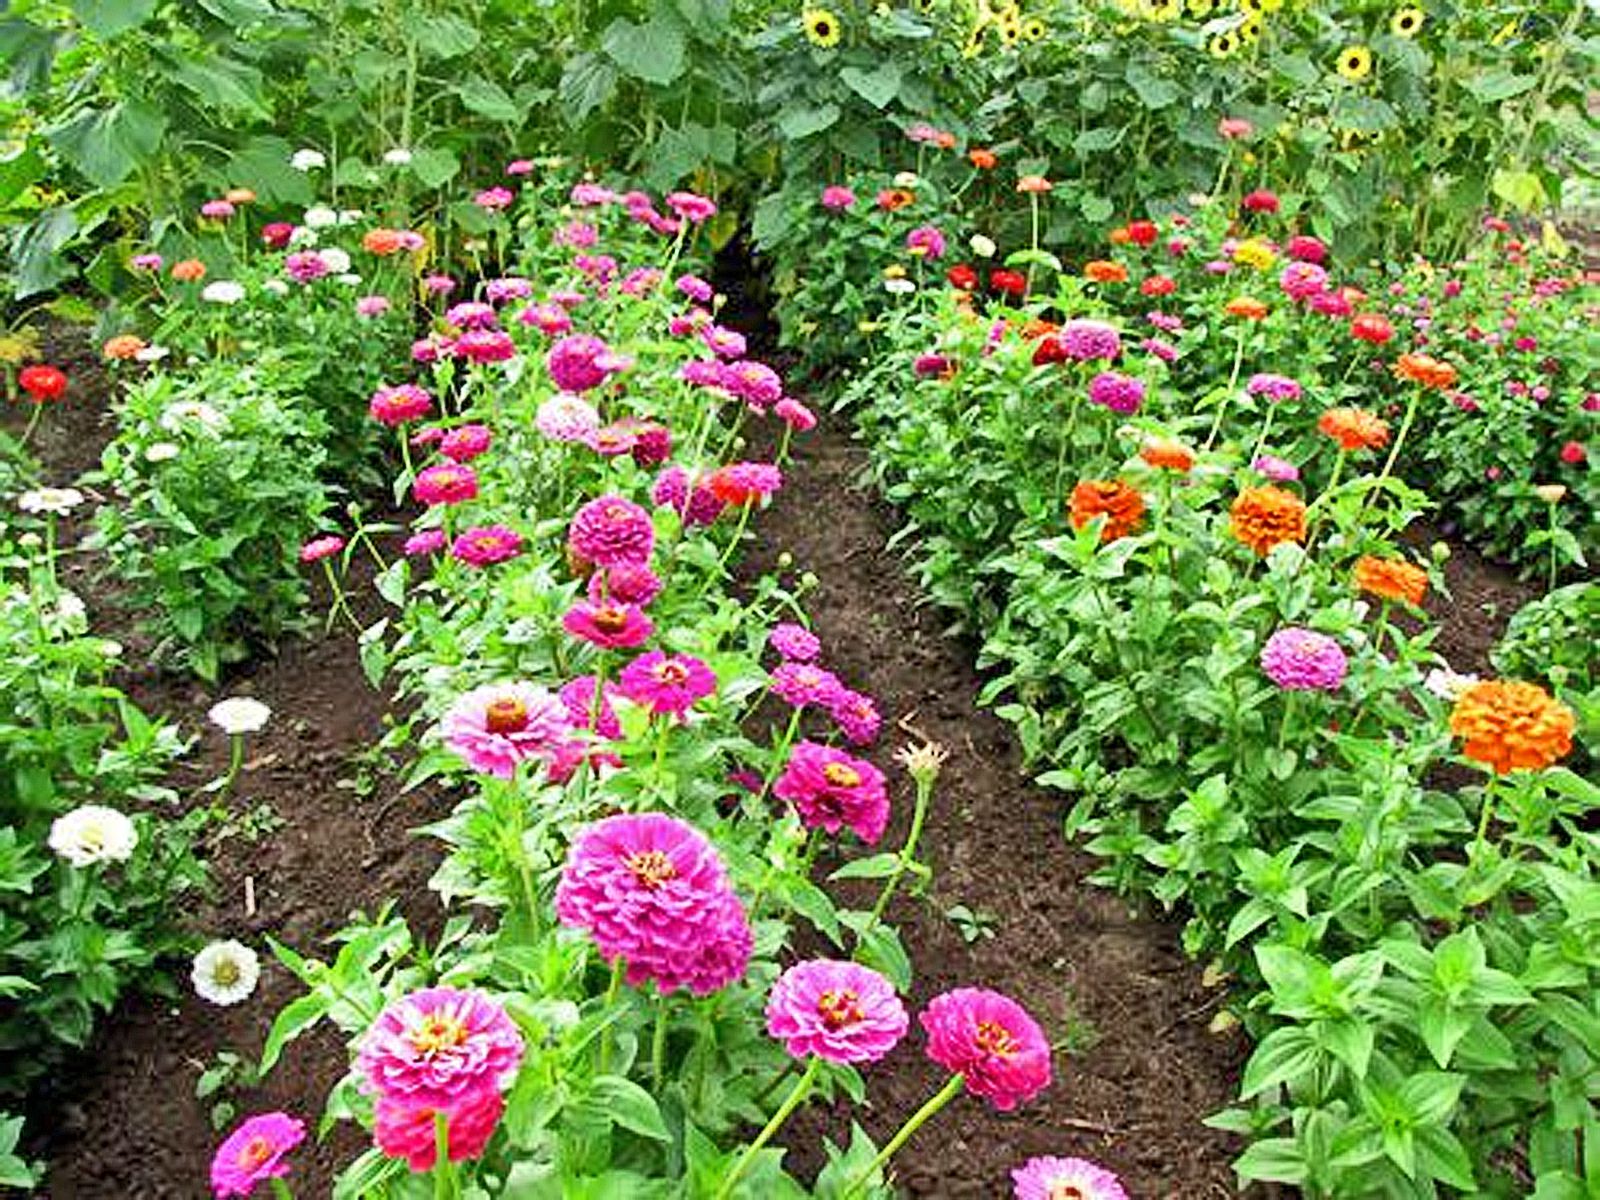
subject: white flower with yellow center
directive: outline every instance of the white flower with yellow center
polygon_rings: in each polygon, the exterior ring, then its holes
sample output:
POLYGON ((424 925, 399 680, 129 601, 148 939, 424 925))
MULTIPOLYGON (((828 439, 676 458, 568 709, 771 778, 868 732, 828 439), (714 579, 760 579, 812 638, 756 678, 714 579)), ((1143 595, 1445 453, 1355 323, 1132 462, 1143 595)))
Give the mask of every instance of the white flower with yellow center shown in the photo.
POLYGON ((320 169, 326 166, 326 156, 316 149, 304 148, 294 152, 290 159, 290 164, 293 169, 304 172, 320 169))
POLYGON ((241 1002, 253 994, 260 978, 260 962, 255 951, 235 939, 211 943, 202 949, 193 960, 191 979, 196 992, 201 998, 220 1006, 228 1006, 241 1002))
POLYGON ((251 697, 240 696, 224 699, 211 707, 208 713, 209 720, 227 734, 232 736, 258 732, 265 727, 271 715, 271 708, 264 703, 251 697))
POLYGON ((48 840, 51 850, 75 867, 82 868, 104 863, 127 861, 138 844, 138 834, 131 820, 120 811, 105 806, 89 804, 79 807, 56 819, 52 825, 48 840))
POLYGON ((66 515, 83 503, 85 498, 82 492, 74 488, 57 488, 45 487, 24 492, 18 499, 17 504, 22 511, 35 514, 66 515))
POLYGON ((973 234, 969 240, 969 246, 975 255, 982 258, 991 258, 997 251, 997 244, 990 238, 982 234, 973 234))

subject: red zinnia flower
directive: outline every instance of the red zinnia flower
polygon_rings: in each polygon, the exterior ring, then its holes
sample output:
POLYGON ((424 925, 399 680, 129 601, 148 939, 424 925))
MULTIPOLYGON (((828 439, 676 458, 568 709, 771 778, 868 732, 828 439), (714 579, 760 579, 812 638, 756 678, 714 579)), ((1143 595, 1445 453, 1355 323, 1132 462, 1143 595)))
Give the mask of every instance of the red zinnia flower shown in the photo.
POLYGON ((989 281, 990 285, 995 291, 1010 295, 1022 296, 1026 291, 1027 285, 1026 276, 1020 272, 1008 269, 995 269, 990 272, 989 281))
POLYGON ((1130 241, 1141 246, 1148 246, 1153 244, 1159 236, 1159 229, 1155 222, 1147 220, 1137 220, 1129 223, 1127 227, 1127 233, 1130 241))
POLYGON ((1280 207, 1279 197, 1272 191, 1265 189, 1261 189, 1251 192, 1244 196, 1241 202, 1242 207, 1248 212, 1276 213, 1280 207))
POLYGON ((1393 327, 1385 317, 1374 313, 1359 314, 1351 321, 1350 332, 1355 338, 1377 345, 1385 344, 1394 337, 1393 327))
POLYGON ((36 365, 24 368, 19 374, 18 381, 21 387, 35 403, 57 400, 64 394, 68 384, 67 376, 58 368, 48 365, 36 365))
POLYGON ((975 290, 979 283, 979 277, 977 272, 970 264, 959 264, 950 268, 947 273, 947 280, 953 287, 965 291, 975 290))
POLYGON ((1568 441, 1562 447, 1559 453, 1562 461, 1570 465, 1576 465, 1582 463, 1586 460, 1586 449, 1582 444, 1576 441, 1568 441))

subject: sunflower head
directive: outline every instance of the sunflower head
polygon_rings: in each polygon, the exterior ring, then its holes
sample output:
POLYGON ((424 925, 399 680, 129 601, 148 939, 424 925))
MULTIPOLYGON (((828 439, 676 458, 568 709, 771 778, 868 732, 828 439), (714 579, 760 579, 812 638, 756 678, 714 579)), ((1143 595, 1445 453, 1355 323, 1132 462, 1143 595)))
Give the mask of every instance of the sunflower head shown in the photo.
POLYGON ((1355 45, 1346 48, 1340 52, 1337 62, 1337 73, 1348 80, 1357 81, 1365 79, 1371 72, 1373 63, 1371 50, 1365 46, 1355 45))
POLYGON ((1187 0, 1187 9, 1190 15, 1196 17, 1207 17, 1215 10, 1215 0, 1187 0))
POLYGON ((1027 18, 1022 22, 1021 29, 1023 40, 1030 42, 1038 42, 1044 38, 1047 30, 1044 20, 1036 16, 1027 18))
POLYGON ((1252 16, 1241 23, 1238 29, 1238 35, 1243 43, 1248 44, 1259 40, 1265 25, 1259 16, 1252 16))
POLYGON ((1426 16, 1422 9, 1415 7, 1406 7, 1398 10, 1392 16, 1390 25, 1391 31, 1396 37, 1409 38, 1415 37, 1422 29, 1426 16))
POLYGON ((803 10, 801 18, 803 31, 807 39, 814 45, 823 49, 832 49, 841 41, 842 31, 838 17, 830 9, 815 7, 803 10))
POLYGON ((1234 32, 1224 31, 1213 36, 1207 45, 1208 52, 1215 58, 1224 59, 1233 56, 1238 50, 1240 46, 1240 40, 1234 32))

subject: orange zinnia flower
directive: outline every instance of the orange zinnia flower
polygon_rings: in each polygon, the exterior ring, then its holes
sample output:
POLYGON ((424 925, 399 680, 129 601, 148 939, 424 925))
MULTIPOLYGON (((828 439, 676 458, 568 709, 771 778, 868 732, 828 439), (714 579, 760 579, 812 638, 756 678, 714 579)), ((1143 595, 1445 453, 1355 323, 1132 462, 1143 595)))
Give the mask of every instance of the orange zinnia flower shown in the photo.
POLYGON ((1022 336, 1025 340, 1034 341, 1058 332, 1060 327, 1057 323, 1041 318, 1033 318, 1022 328, 1022 336))
POLYGON ((1225 308, 1227 314, 1250 320, 1262 320, 1269 314, 1270 310, 1267 305, 1259 300, 1249 296, 1240 296, 1228 302, 1225 308))
POLYGON ((1106 543, 1131 533, 1138 527, 1145 510, 1143 498, 1137 490, 1120 480, 1086 480, 1078 483, 1073 489, 1070 507, 1070 519, 1074 528, 1081 529, 1099 516, 1106 516, 1106 521, 1100 536, 1101 543, 1106 543))
POLYGON ((1387 600, 1401 601, 1416 606, 1421 605, 1428 589, 1428 577, 1425 571, 1402 559, 1386 559, 1364 554, 1356 562, 1353 579, 1359 589, 1387 600))
POLYGON ((111 337, 104 343, 102 350, 104 357, 111 360, 132 360, 146 345, 143 339, 134 334, 123 334, 111 337))
POLYGON ((1140 458, 1151 467, 1169 469, 1185 473, 1193 467, 1195 460, 1194 452, 1181 442, 1174 439, 1155 437, 1146 441, 1139 453, 1140 458))
POLYGON ((383 257, 397 252, 402 248, 402 239, 399 231, 386 228, 374 228, 366 233, 362 240, 363 249, 383 257))
POLYGON ((1019 178, 1017 188, 1019 192, 1029 194, 1044 194, 1053 190, 1053 184, 1043 176, 1037 175, 1026 175, 1019 178))
POLYGON ((1382 419, 1367 411, 1357 408, 1334 408, 1324 412, 1317 423, 1319 431, 1336 441, 1344 451, 1375 449, 1387 444, 1389 437, 1389 427, 1382 419))
POLYGON ((969 160, 974 167, 981 170, 991 170, 998 164, 998 158, 994 152, 985 148, 972 148, 968 154, 969 160))
POLYGON ((1231 507, 1231 530, 1235 538, 1252 549, 1257 555, 1265 556, 1275 547, 1286 542, 1303 542, 1307 534, 1306 506, 1297 496, 1273 485, 1244 489, 1231 507))
POLYGON ((1117 283, 1126 282, 1130 276, 1124 264, 1108 260, 1093 260, 1085 264, 1084 275, 1090 281, 1100 283, 1117 283))
POLYGON ((224 197, 229 203, 239 205, 252 203, 257 199, 257 195, 251 188, 238 187, 227 190, 224 197))
POLYGON ((175 263, 172 267, 170 273, 173 279, 183 282, 197 282, 207 274, 207 266, 198 259, 186 259, 175 263))
POLYGON ((1573 711, 1536 684, 1517 681, 1483 681, 1467 687, 1457 699, 1449 721, 1450 732, 1465 739, 1463 754, 1494 769, 1500 775, 1515 769, 1540 770, 1550 766, 1570 751, 1576 722, 1573 711))
POLYGON ((1132 234, 1126 225, 1112 230, 1109 235, 1109 242, 1113 245, 1124 245, 1129 244, 1133 241, 1132 234))
POLYGON ((1454 386, 1458 378, 1456 367, 1427 355, 1401 354, 1395 364, 1394 368, 1396 375, 1426 387, 1442 390, 1454 386))
POLYGON ((878 193, 876 201, 879 208, 885 211, 897 211, 913 204, 915 200, 915 194, 907 189, 894 188, 883 190, 878 193))

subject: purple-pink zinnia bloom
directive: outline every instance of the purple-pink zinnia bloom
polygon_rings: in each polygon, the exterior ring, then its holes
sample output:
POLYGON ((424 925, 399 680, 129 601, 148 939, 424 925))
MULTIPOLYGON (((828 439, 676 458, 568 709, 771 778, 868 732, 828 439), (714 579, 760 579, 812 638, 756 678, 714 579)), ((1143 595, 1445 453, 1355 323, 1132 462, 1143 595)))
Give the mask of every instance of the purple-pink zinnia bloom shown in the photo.
POLYGON ((1114 412, 1126 415, 1138 412, 1145 398, 1145 383, 1138 378, 1115 372, 1100 372, 1091 380, 1088 390, 1089 400, 1114 412))
POLYGON ((990 1101, 995 1108, 1006 1112, 1036 1095, 1049 1085, 1052 1076, 1050 1046, 1041 1029, 1021 1005, 999 993, 985 989, 961 988, 936 996, 918 1018, 928 1038, 927 1057, 944 1068, 963 1077, 967 1090, 990 1101))
POLYGON ((688 655, 668 655, 658 650, 640 656, 623 669, 619 677, 619 689, 624 696, 658 714, 681 716, 698 701, 715 692, 716 676, 703 661, 688 655))
POLYGON ((1114 360, 1121 352, 1120 334, 1117 329, 1103 322, 1085 319, 1067 321, 1056 336, 1066 356, 1077 361, 1114 360))
POLYGON ((572 635, 599 647, 610 649, 637 647, 648 640, 654 633, 653 622, 638 608, 630 604, 608 603, 596 604, 581 600, 566 612, 562 622, 564 628, 572 635))
POLYGON ((1247 394, 1262 396, 1274 401, 1287 401, 1300 399, 1302 392, 1302 387, 1298 381, 1286 376, 1270 373, 1257 373, 1251 377, 1246 386, 1247 394))
POLYGON ((380 387, 369 400, 369 413, 374 419, 391 428, 427 416, 432 410, 432 398, 426 390, 414 384, 380 387))
POLYGON ((258 1183, 287 1175, 289 1168, 284 1158, 305 1139, 305 1127, 303 1122, 282 1112, 255 1115, 245 1121, 220 1145, 213 1158, 210 1174, 211 1188, 216 1200, 250 1196, 258 1183))
POLYGON ((509 779, 520 762, 547 759, 568 731, 568 713, 561 699, 529 683, 513 682, 480 686, 458 697, 441 720, 441 733, 448 748, 464 759, 474 771, 509 779))
POLYGON ((773 985, 766 1008, 767 1028, 769 1035, 783 1042, 789 1054, 800 1060, 815 1056, 833 1063, 875 1062, 891 1052, 910 1026, 908 1015, 892 984, 877 972, 853 962, 814 960, 790 966, 773 985))
POLYGON ((311 563, 333 556, 343 550, 347 543, 343 537, 336 535, 326 535, 308 541, 300 547, 299 558, 302 563, 311 563))
POLYGON ((796 623, 783 622, 775 625, 769 636, 769 644, 785 662, 814 662, 821 654, 821 642, 811 631, 796 623))
POLYGON ((509 560, 521 554, 523 540, 520 534, 504 525, 469 527, 457 535, 451 546, 451 557, 475 567, 485 567, 509 560))
POLYGON ((807 828, 820 828, 834 834, 847 824, 865 844, 875 844, 883 835, 889 816, 889 801, 883 775, 871 764, 833 748, 809 740, 795 744, 788 762, 773 788, 775 795, 793 806, 807 828))
POLYGON ((831 672, 806 661, 785 661, 773 670, 771 676, 771 689, 774 695, 797 708, 815 705, 825 707, 831 705, 843 690, 842 682, 831 672))
POLYGON ((1342 684, 1348 667, 1346 655, 1337 642, 1329 636, 1299 627, 1290 627, 1278 631, 1270 637, 1263 648, 1260 658, 1261 668, 1276 685, 1287 690, 1313 690, 1334 691, 1342 684))
POLYGON ((905 244, 910 253, 920 255, 931 261, 940 259, 946 253, 946 241, 943 234, 937 227, 930 225, 923 225, 912 230, 907 234, 905 244))
POLYGON ((427 467, 418 472, 413 482, 413 494, 419 502, 429 506, 452 505, 473 499, 478 493, 476 473, 470 467, 453 463, 445 463, 427 467))
POLYGON ((433 554, 444 548, 447 543, 447 536, 442 529, 426 529, 413 534, 404 542, 403 551, 407 557, 416 557, 433 554))
POLYGON ((555 909, 562 924, 588 930, 604 960, 624 960, 628 982, 636 986, 652 980, 664 994, 685 987, 697 995, 707 995, 742 978, 754 943, 743 906, 729 885, 723 864, 708 840, 692 827, 663 813, 613 815, 582 830, 571 847, 556 894, 555 909))
POLYGON ((685 192, 674 192, 665 196, 665 203, 681 217, 695 224, 703 222, 716 214, 718 210, 715 202, 708 198, 695 193, 685 192))
POLYGON ((882 726, 882 717, 874 700, 866 695, 846 688, 841 690, 829 705, 829 712, 838 727, 848 741, 855 745, 866 746, 876 741, 882 726))
POLYGON ((585 503, 576 513, 569 528, 568 545, 570 552, 582 562, 601 567, 648 562, 654 547, 655 530, 649 512, 637 504, 619 495, 607 494, 585 503))
POLYGON ((516 356, 516 345, 508 333, 497 329, 473 329, 463 332, 451 345, 451 352, 456 356, 474 363, 490 363, 507 361, 516 356))
POLYGON ((596 570, 590 577, 587 590, 590 601, 596 604, 609 600, 618 603, 646 606, 662 591, 663 581, 646 563, 625 563, 596 570))
POLYGON ((1036 1157, 1012 1171, 1016 1200, 1129 1200, 1127 1193, 1114 1173, 1090 1161, 1078 1158, 1036 1157))
POLYGON ((578 393, 590 390, 604 383, 609 376, 622 368, 625 361, 613 354, 607 344, 600 338, 589 334, 573 334, 558 339, 546 354, 546 366, 552 380, 563 392, 578 393))
POLYGON ((484 992, 440 986, 409 993, 384 1009, 362 1039, 357 1062, 361 1091, 396 1103, 449 1109, 468 1094, 501 1089, 513 1078, 523 1055, 523 1038, 503 1007, 484 992))
POLYGON ((473 203, 487 211, 499 211, 513 203, 516 195, 508 189, 500 186, 496 186, 481 191, 474 196, 473 203))
POLYGON ((492 443, 492 434, 489 428, 480 424, 467 424, 447 430, 439 441, 439 453, 457 464, 467 462, 486 452, 492 443))
POLYGON ((833 211, 842 211, 853 207, 857 199, 855 193, 848 187, 841 185, 831 185, 824 188, 821 194, 821 203, 823 207, 833 211))
POLYGON ((1299 479, 1299 470, 1294 464, 1280 457, 1264 454, 1256 457, 1251 464, 1253 469, 1267 478, 1276 482, 1292 482, 1299 479))

